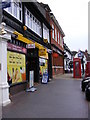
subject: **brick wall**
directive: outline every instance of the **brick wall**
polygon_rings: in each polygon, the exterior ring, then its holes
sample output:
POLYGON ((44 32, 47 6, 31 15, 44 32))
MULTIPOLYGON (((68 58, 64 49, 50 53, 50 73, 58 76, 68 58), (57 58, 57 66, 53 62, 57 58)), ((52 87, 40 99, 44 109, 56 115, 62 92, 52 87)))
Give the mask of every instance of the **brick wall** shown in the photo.
POLYGON ((52 71, 53 75, 62 74, 64 73, 64 63, 63 56, 60 56, 59 54, 59 56, 55 58, 55 57, 52 56, 52 71))

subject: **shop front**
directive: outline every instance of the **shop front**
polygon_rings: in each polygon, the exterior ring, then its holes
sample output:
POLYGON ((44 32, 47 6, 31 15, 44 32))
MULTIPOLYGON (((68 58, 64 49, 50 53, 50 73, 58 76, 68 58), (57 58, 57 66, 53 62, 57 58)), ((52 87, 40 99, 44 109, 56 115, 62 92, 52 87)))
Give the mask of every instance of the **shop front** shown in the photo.
MULTIPOLYGON (((43 46, 40 44, 36 42, 34 44, 36 45, 32 48, 33 47, 28 47, 27 52, 27 58, 28 64, 27 71, 28 75, 31 70, 32 71, 34 72, 34 83, 41 83, 42 81, 43 74, 47 73, 48 75, 48 56, 47 49, 43 46)), ((29 78, 27 74, 27 79, 29 79, 29 78)))
POLYGON ((49 79, 48 73, 49 75, 48 62, 48 54, 49 54, 46 47, 36 42, 26 38, 21 34, 15 31, 12 36, 12 37, 11 41, 8 42, 7 47, 7 68, 8 82, 10 86, 10 94, 15 94, 21 91, 26 89, 26 88, 30 86, 30 74, 32 70, 34 75, 33 77, 34 79, 33 82, 33 86, 36 83, 42 82, 42 80, 43 76, 47 74, 47 83, 49 79))
POLYGON ((26 56, 27 52, 26 48, 19 46, 16 45, 11 43, 7 43, 7 79, 10 86, 10 93, 13 94, 17 93, 18 91, 22 91, 21 90, 26 88, 26 56))
POLYGON ((49 81, 49 77, 48 74, 49 76, 48 69, 48 53, 46 52, 46 48, 45 50, 41 51, 43 50, 39 50, 39 67, 40 71, 39 71, 41 79, 40 82, 43 83, 47 83, 49 81), (44 51, 44 52, 43 53, 43 51, 44 51), (44 78, 44 76, 45 76, 45 77, 44 78), (44 79, 45 78, 47 79, 44 79))

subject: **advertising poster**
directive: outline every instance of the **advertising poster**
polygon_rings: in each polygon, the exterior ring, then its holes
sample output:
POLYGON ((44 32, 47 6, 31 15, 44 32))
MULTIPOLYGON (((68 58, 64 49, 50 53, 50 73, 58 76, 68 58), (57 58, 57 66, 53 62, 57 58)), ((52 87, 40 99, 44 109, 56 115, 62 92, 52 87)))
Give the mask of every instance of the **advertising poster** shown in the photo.
POLYGON ((48 61, 45 59, 40 58, 39 60, 40 64, 40 70, 43 76, 43 73, 47 73, 48 71, 48 61))
POLYGON ((8 81, 10 84, 22 82, 26 80, 26 70, 25 59, 25 55, 23 54, 18 53, 14 52, 12 52, 8 51, 7 54, 7 73, 8 81))

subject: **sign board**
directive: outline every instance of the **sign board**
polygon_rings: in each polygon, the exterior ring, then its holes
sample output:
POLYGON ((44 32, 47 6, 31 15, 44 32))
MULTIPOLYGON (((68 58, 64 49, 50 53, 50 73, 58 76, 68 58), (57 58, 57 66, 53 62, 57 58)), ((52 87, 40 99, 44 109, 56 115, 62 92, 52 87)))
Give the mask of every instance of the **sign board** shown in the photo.
POLYGON ((26 48, 30 49, 35 48, 35 44, 27 44, 26 48))
POLYGON ((29 86, 30 88, 34 86, 34 71, 29 71, 29 86))
POLYGON ((42 83, 47 83, 48 81, 48 73, 43 73, 42 79, 42 83))
POLYGON ((43 40, 45 41, 43 42, 48 43, 48 40, 46 39, 43 40))
POLYGON ((39 52, 39 56, 46 56, 47 51, 45 50, 47 49, 40 49, 39 52))
POLYGON ((19 52, 27 54, 25 53, 27 53, 27 49, 23 47, 17 46, 13 44, 9 43, 7 43, 7 48, 10 50, 18 51, 19 52))

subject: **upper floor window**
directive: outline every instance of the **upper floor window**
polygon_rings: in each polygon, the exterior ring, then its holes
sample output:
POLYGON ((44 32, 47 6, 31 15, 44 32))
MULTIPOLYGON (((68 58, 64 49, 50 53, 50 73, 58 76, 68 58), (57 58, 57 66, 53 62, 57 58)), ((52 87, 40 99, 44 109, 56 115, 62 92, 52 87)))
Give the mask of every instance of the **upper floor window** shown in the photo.
POLYGON ((57 43, 57 31, 55 27, 55 40, 57 43))
POLYGON ((36 33, 41 37, 42 36, 41 25, 41 24, 37 18, 25 7, 25 25, 29 28, 36 33))
POLYGON ((20 21, 22 21, 22 3, 20 2, 16 2, 12 0, 11 1, 11 6, 7 8, 3 9, 6 11, 14 17, 20 21))
POLYGON ((54 40, 54 25, 52 23, 52 37, 54 40))
POLYGON ((49 34, 49 30, 43 23, 43 38, 48 40, 48 43, 50 43, 49 34))
POLYGON ((63 48, 63 39, 61 35, 60 36, 60 44, 63 48))
POLYGON ((58 33, 58 45, 60 40, 59 37, 59 31, 58 33))

